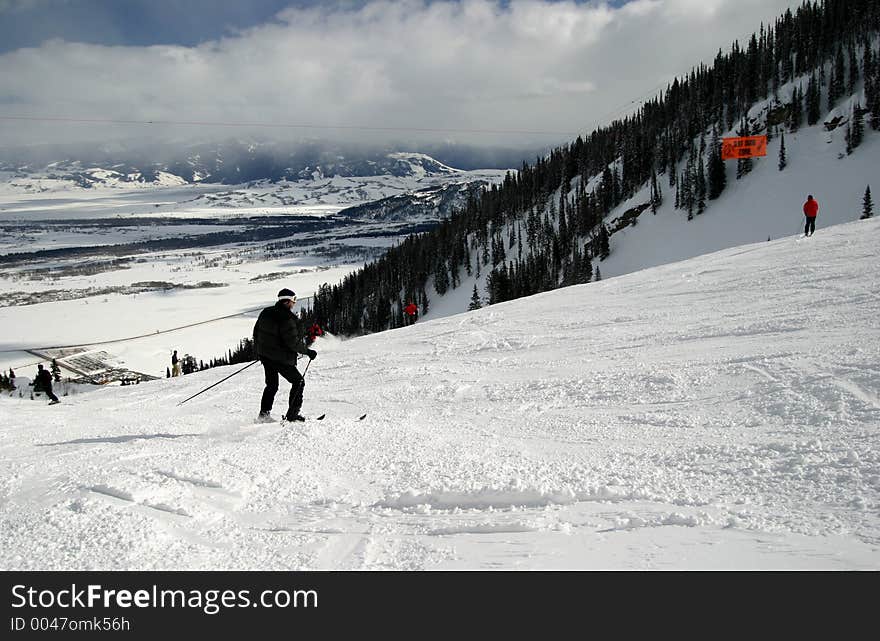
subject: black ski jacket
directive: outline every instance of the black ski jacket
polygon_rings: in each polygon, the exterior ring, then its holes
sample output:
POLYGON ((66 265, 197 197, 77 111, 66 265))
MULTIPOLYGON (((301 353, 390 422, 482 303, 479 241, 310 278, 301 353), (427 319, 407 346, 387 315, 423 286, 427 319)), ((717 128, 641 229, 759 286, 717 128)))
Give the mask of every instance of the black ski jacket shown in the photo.
POLYGON ((44 369, 39 371, 36 377, 35 391, 39 390, 43 390, 48 391, 52 389, 52 383, 53 381, 51 373, 46 369, 44 369))
POLYGON ((261 359, 266 359, 286 364, 295 365, 297 360, 297 354, 307 354, 308 349, 304 342, 304 333, 298 318, 280 301, 273 306, 266 308, 261 312, 254 327, 253 334, 254 348, 256 356, 261 359))

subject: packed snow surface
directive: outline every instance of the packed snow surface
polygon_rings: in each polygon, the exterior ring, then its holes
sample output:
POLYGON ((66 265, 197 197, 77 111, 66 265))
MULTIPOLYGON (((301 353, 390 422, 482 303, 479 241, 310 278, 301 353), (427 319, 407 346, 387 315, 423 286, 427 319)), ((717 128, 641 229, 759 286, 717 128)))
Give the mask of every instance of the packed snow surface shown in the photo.
MULTIPOLYGON (((263 383, 259 364, 179 407, 177 403, 235 371, 233 367, 65 397, 57 407, 15 396, 0 398, 0 565, 4 569, 803 569, 880 569, 880 221, 874 219, 819 229, 812 238, 790 237, 735 248, 586 285, 568 288, 352 340, 319 339, 306 381, 304 414, 328 418, 294 425, 254 424, 263 383)), ((280 417, 289 385, 282 382, 273 414, 280 417)))

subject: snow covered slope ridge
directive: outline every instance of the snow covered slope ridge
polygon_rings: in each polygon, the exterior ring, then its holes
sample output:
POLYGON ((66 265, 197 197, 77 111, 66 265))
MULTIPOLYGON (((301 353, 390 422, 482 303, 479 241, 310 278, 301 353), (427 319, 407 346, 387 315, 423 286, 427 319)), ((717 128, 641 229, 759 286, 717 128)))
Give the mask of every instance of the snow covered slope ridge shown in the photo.
MULTIPOLYGON (((877 267, 880 220, 870 219, 818 230, 812 238, 788 237, 740 247, 591 284, 574 286, 353 340, 319 339, 305 389, 305 415, 327 414, 327 419, 291 426, 253 424, 264 382, 256 366, 178 408, 177 403, 234 371, 228 368, 61 399, 59 406, 0 396, 0 567, 7 569, 129 569, 748 568, 880 568, 880 274, 877 267)), ((283 412, 288 385, 282 382, 274 414, 283 412)))

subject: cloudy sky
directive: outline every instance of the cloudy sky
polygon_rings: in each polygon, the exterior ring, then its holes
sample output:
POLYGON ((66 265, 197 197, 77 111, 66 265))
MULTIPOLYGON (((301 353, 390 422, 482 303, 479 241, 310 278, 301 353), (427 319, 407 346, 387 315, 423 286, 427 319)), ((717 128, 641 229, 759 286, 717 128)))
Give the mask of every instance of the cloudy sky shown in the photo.
POLYGON ((405 135, 417 139, 517 146, 564 142, 622 115, 701 61, 710 62, 719 48, 727 51, 733 40, 745 38, 797 2, 789 0, 618 0, 613 2, 528 0, 428 0, 326 2, 275 0, 0 0, 0 145, 77 140, 106 140, 129 135, 196 137, 254 132, 287 137, 311 136, 377 142, 405 135))

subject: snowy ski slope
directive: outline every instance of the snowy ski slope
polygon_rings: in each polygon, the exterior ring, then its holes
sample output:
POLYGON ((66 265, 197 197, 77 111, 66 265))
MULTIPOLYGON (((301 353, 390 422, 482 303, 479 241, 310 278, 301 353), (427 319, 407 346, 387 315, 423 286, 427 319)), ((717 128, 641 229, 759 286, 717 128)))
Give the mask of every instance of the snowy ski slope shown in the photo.
MULTIPOLYGON (((791 236, 735 248, 586 285, 572 287, 353 340, 320 339, 308 377, 303 412, 328 418, 291 427, 255 424, 263 373, 254 367, 180 407, 176 403, 235 371, 230 368, 68 397, 59 406, 0 396, 0 566, 4 569, 747 569, 880 569, 880 276, 877 269, 880 222, 876 218, 821 229, 810 239, 791 236)), ((281 415, 288 386, 282 382, 274 413, 281 415)))

